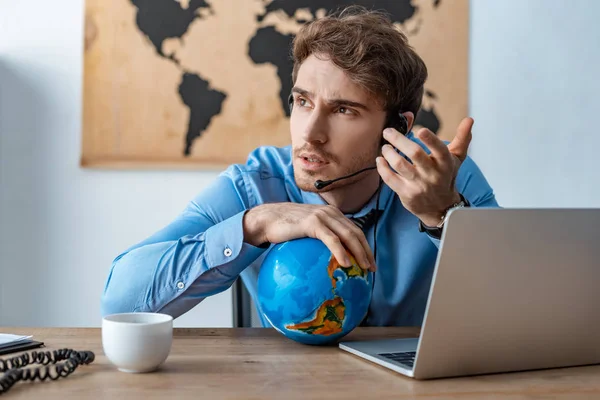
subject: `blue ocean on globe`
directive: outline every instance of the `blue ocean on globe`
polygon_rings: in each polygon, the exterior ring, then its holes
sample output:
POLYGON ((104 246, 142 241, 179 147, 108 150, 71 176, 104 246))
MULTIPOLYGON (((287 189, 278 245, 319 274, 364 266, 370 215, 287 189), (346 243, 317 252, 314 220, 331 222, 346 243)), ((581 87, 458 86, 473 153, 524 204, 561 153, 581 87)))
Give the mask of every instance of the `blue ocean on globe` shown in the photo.
POLYGON ((319 239, 303 238, 293 240, 275 245, 266 256, 261 266, 258 279, 258 297, 259 307, 273 327, 287 337, 298 342, 317 345, 332 343, 343 337, 359 325, 367 313, 372 293, 372 272, 361 269, 352 255, 348 253, 353 265, 347 268, 340 265, 330 251, 319 239))

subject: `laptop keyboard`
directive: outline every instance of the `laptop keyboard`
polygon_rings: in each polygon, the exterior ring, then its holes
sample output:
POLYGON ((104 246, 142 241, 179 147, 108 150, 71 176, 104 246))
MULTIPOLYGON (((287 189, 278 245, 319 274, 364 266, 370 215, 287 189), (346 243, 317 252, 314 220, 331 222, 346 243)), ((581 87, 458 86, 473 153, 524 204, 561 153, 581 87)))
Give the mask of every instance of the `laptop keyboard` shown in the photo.
POLYGON ((412 369, 414 365, 414 360, 417 352, 397 352, 395 353, 381 353, 377 355, 407 366, 412 369))

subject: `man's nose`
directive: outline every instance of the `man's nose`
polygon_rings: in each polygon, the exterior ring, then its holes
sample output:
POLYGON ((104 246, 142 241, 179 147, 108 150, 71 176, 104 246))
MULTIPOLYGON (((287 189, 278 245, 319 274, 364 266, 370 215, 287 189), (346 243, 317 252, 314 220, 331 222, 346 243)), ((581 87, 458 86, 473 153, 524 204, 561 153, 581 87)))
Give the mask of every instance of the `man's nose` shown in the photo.
POLYGON ((307 120, 307 123, 304 129, 304 133, 303 138, 305 142, 314 142, 325 143, 328 138, 328 122, 326 118, 322 113, 315 109, 310 114, 307 120))

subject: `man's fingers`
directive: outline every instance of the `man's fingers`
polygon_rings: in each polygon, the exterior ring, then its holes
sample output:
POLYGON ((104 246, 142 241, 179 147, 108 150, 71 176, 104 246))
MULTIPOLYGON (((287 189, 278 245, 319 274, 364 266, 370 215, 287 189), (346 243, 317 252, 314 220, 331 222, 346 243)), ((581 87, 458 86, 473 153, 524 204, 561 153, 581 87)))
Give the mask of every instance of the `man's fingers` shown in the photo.
POLYGON ((339 264, 345 267, 350 267, 352 263, 339 237, 330 229, 327 226, 323 225, 317 230, 317 238, 323 242, 329 249, 336 259, 339 264))
POLYGON ((399 154, 391 145, 387 144, 382 147, 382 155, 386 160, 391 167, 401 176, 407 179, 414 179, 416 173, 416 169, 414 165, 409 163, 406 159, 399 154))
POLYGON ((395 193, 399 194, 403 193, 403 188, 406 184, 407 181, 402 177, 391 169, 388 163, 384 157, 377 157, 376 160, 377 170, 382 179, 395 193))
POLYGON ((432 167, 432 161, 429 156, 421 146, 392 128, 387 128, 383 131, 384 137, 389 143, 403 154, 407 156, 415 166, 424 168, 426 169, 432 167))
POLYGON ((445 166, 452 165, 452 159, 451 154, 446 144, 427 128, 423 128, 418 131, 416 135, 427 147, 430 151, 432 156, 440 165, 445 166))
POLYGON ((313 212, 310 224, 313 226, 313 235, 322 241, 329 249, 335 257, 339 264, 346 267, 352 266, 352 261, 347 253, 349 251, 353 256, 362 269, 372 269, 374 265, 374 261, 368 244, 365 240, 361 242, 361 235, 364 240, 364 234, 357 226, 353 224, 344 216, 340 210, 333 206, 321 206, 313 212))
POLYGON ((320 219, 321 223, 326 225, 341 241, 343 245, 347 248, 357 261, 361 268, 366 269, 373 269, 375 263, 373 255, 363 232, 353 223, 347 218, 343 214, 340 210, 332 206, 328 206, 321 209, 324 213, 323 218, 320 219))
POLYGON ((448 150, 454 155, 462 162, 466 159, 468 150, 472 137, 472 127, 475 121, 471 118, 464 118, 458 126, 456 136, 448 146, 448 150))
POLYGON ((375 271, 375 260, 369 245, 362 231, 354 223, 344 216, 342 216, 343 220, 332 219, 330 222, 329 228, 340 237, 343 243, 358 262, 361 268, 375 271))

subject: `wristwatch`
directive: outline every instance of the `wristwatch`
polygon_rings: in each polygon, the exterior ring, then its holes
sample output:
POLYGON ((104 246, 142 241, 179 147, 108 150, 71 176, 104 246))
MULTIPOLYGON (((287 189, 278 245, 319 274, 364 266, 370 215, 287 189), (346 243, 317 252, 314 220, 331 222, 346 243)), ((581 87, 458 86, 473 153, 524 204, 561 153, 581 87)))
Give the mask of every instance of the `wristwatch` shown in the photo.
POLYGON ((435 227, 431 227, 426 225, 419 219, 419 232, 426 232, 430 236, 437 239, 440 239, 442 235, 443 227, 447 218, 449 211, 456 208, 470 207, 470 203, 466 199, 460 192, 459 195, 461 200, 457 203, 454 204, 447 209, 442 217, 440 222, 435 227))

